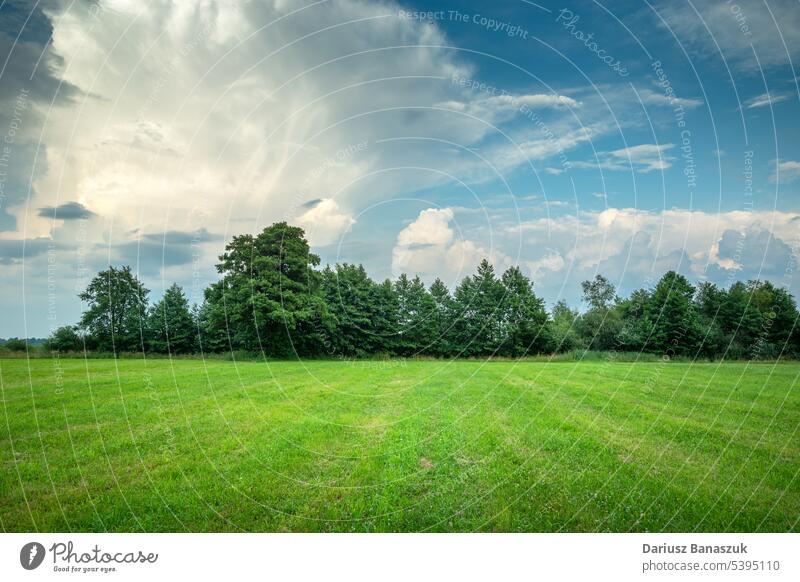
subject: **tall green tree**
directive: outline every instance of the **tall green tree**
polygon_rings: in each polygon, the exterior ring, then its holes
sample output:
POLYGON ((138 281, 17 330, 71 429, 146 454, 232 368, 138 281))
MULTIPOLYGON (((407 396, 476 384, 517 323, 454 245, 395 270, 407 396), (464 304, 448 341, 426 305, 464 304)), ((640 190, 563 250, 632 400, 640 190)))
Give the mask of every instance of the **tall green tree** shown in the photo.
POLYGON ((597 274, 594 279, 583 281, 581 284, 584 299, 591 308, 601 310, 608 309, 618 300, 615 287, 607 278, 600 274, 597 274))
POLYGON ((208 301, 204 300, 202 304, 193 306, 192 311, 192 316, 195 321, 197 326, 196 333, 196 343, 198 351, 202 353, 219 353, 231 349, 231 344, 227 325, 225 325, 225 321, 224 305, 216 305, 208 301), (214 311, 218 306, 220 309, 219 313, 215 315, 214 311))
POLYGON ((302 229, 279 222, 266 228, 256 236, 248 234, 234 237, 220 257, 216 268, 223 277, 207 289, 205 299, 211 306, 209 313, 212 329, 224 328, 227 332, 231 347, 262 351, 267 355, 285 357, 311 354, 319 350, 329 319, 321 288, 320 273, 313 268, 320 263, 319 257, 311 252, 302 229))
POLYGON ((736 358, 751 357, 751 350, 758 340, 764 324, 763 316, 752 296, 752 287, 743 282, 735 282, 727 291, 719 311, 719 318, 722 328, 727 335, 729 339, 725 354, 728 358, 736 358))
POLYGON ((780 355, 796 354, 798 311, 794 299, 785 289, 778 287, 767 281, 751 280, 745 284, 732 287, 736 308, 733 312, 733 321, 729 322, 736 325, 735 333, 740 343, 746 345, 746 356, 752 358, 774 358, 780 355))
POLYGON ((453 342, 453 323, 455 319, 455 307, 453 299, 446 285, 437 277, 430 287, 429 292, 431 298, 433 309, 431 317, 431 325, 432 341, 430 351, 433 355, 440 356, 454 355, 456 348, 453 342))
POLYGON ((149 316, 150 344, 153 351, 161 353, 186 354, 197 351, 197 323, 193 317, 189 303, 181 287, 174 283, 166 291, 163 297, 151 308, 149 316))
POLYGON ((504 290, 502 303, 503 335, 501 353, 515 357, 530 354, 544 353, 550 349, 552 338, 548 324, 548 316, 543 301, 535 295, 532 282, 516 266, 508 269, 502 276, 501 282, 504 290))
POLYGON ((647 346, 652 351, 669 355, 696 356, 702 340, 699 316, 693 299, 695 290, 685 277, 673 271, 668 271, 659 281, 652 293, 648 307, 648 317, 652 325, 652 333, 647 346))
POLYGON ((553 350, 557 352, 567 352, 585 347, 584 343, 579 330, 580 315, 578 311, 569 307, 565 300, 561 300, 554 305, 552 312, 552 322, 551 326, 553 350))
POLYGON ((407 356, 433 352, 433 345, 436 339, 436 303, 418 276, 410 280, 406 275, 402 274, 395 283, 394 287, 398 305, 398 332, 397 349, 399 353, 407 356))
POLYGON ((323 273, 323 288, 328 307, 335 320, 328 337, 328 341, 337 355, 358 356, 393 351, 397 336, 397 296, 390 280, 378 285, 370 279, 362 265, 337 264, 334 268, 326 267, 323 273))
POLYGON ((147 335, 147 297, 149 292, 128 266, 117 268, 112 266, 98 273, 79 296, 86 306, 80 321, 80 327, 91 335, 99 350, 119 352, 143 350, 147 335))
POLYGON ((700 353, 705 357, 714 358, 725 354, 731 344, 732 334, 723 327, 723 307, 728 298, 727 292, 711 282, 703 281, 696 287, 694 302, 697 308, 701 337, 700 353))
POLYGON ((400 338, 399 311, 398 298, 393 283, 387 279, 379 284, 373 284, 370 290, 369 314, 371 323, 369 348, 372 353, 389 355, 397 353, 400 338))
POLYGON ((454 335, 459 353, 467 356, 492 354, 497 352, 505 338, 505 323, 502 316, 502 303, 505 290, 501 282, 496 276, 492 265, 485 258, 479 265, 475 274, 464 279, 454 292, 454 302, 455 308, 454 335))
POLYGON ((615 287, 603 276, 599 274, 592 280, 583 281, 581 285, 583 292, 583 299, 589 307, 579 320, 579 328, 583 341, 588 349, 605 351, 619 349, 618 337, 622 327, 622 318, 617 306, 618 299, 615 287))
POLYGON ((650 292, 645 289, 638 289, 631 294, 629 298, 619 301, 615 307, 620 319, 620 326, 616 336, 617 349, 628 351, 641 351, 645 349, 653 330, 651 323, 647 316, 647 311, 651 298, 650 292))

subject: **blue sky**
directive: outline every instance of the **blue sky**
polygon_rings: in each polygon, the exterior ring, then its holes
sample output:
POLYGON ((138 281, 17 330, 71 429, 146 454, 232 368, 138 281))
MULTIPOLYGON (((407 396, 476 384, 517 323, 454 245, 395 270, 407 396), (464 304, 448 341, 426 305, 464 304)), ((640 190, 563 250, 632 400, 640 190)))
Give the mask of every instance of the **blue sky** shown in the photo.
POLYGON ((795 63, 800 62, 800 7, 795 0, 722 2, 358 2, 116 2, 93 4, 5 2, 0 9, 0 130, 5 141, 0 209, 0 337, 46 335, 53 327, 74 322, 82 309, 76 295, 93 272, 108 264, 132 264, 157 298, 172 281, 181 282, 195 301, 215 275, 214 262, 226 239, 282 219, 303 226, 324 262, 363 262, 376 279, 407 272, 455 284, 486 256, 500 269, 519 264, 550 304, 561 298, 579 306, 579 281, 602 271, 625 292, 652 284, 666 269, 679 269, 695 281, 768 278, 799 293, 796 265, 800 220, 800 97, 795 63))

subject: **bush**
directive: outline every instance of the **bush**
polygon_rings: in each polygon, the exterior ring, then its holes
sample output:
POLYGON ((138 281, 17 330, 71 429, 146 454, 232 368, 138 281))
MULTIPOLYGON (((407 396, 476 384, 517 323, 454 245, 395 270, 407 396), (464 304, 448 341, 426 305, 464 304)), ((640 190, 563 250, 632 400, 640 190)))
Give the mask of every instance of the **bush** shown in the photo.
POLYGON ((75 351, 82 351, 84 347, 83 337, 79 334, 74 326, 64 326, 54 330, 45 343, 45 347, 52 351, 66 352, 75 351))

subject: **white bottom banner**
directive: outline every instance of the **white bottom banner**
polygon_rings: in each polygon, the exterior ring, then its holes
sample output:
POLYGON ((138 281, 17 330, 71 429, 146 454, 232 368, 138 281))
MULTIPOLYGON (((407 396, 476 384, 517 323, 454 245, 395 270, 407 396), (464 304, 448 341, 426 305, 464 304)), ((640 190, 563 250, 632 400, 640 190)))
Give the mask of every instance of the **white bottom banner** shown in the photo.
POLYGON ((0 580, 90 579, 127 580, 176 580, 192 578, 234 580, 258 577, 277 580, 316 579, 349 581, 370 580, 632 580, 800 580, 800 534, 339 534, 30 534, 0 534, 0 580))

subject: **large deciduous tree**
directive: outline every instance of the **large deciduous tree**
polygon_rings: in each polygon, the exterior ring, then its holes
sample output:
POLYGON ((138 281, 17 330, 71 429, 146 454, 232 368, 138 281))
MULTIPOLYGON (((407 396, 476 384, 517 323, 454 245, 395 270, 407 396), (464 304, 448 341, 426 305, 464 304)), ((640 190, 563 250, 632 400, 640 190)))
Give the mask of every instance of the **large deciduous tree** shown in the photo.
POLYGON ((210 324, 217 333, 222 330, 227 331, 231 347, 263 351, 266 355, 286 357, 314 353, 319 349, 329 318, 321 290, 320 273, 313 268, 320 263, 319 257, 311 252, 302 229, 280 222, 264 229, 260 234, 235 236, 220 257, 216 268, 223 277, 206 290, 206 301, 210 304, 209 313, 210 324))
POLYGON ((669 355, 697 356, 702 337, 697 309, 693 300, 695 289, 684 276, 670 270, 659 281, 652 293, 648 307, 648 317, 652 326, 648 347, 653 351, 669 355))
POLYGON ((128 266, 117 268, 112 266, 93 277, 86 290, 78 296, 87 306, 80 319, 80 327, 91 335, 99 350, 119 352, 142 350, 147 336, 147 297, 149 292, 134 274, 128 266))
POLYGON ((622 321, 620 312, 617 308, 618 299, 615 288, 604 276, 597 274, 594 279, 582 282, 583 298, 589 307, 579 320, 579 328, 587 348, 595 350, 616 350, 618 346, 618 337, 622 327, 622 321))

